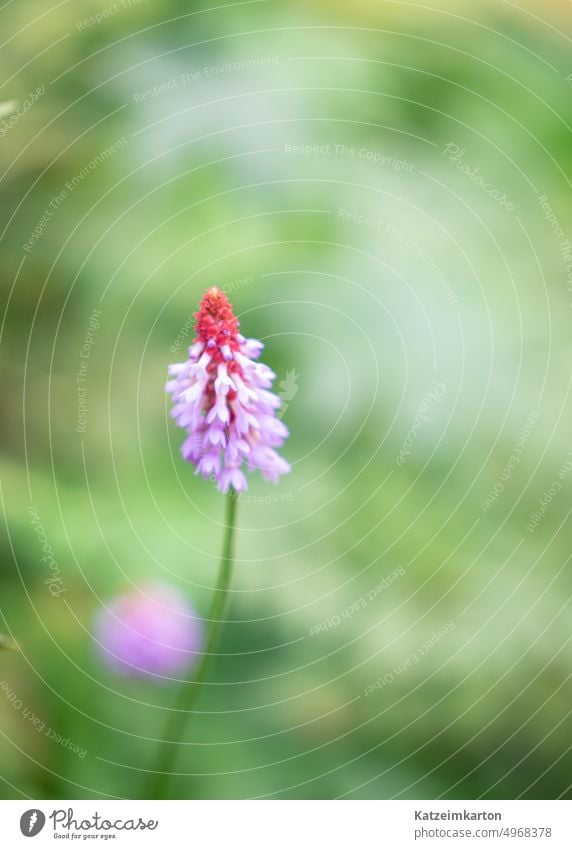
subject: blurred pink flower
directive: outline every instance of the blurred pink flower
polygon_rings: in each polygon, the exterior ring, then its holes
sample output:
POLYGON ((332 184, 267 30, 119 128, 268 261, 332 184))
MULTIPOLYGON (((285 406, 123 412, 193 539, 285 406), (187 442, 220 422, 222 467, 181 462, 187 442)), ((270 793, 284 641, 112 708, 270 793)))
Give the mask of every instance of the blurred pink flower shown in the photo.
POLYGON ((96 636, 102 656, 106 663, 116 671, 130 677, 168 677, 187 670, 196 664, 202 650, 202 625, 196 614, 181 593, 173 587, 161 584, 154 584, 116 597, 98 613, 95 625, 96 636))

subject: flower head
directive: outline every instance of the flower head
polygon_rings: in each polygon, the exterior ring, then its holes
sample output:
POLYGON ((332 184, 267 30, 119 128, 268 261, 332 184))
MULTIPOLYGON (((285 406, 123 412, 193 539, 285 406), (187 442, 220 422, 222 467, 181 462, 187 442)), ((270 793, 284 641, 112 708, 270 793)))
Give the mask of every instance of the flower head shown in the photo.
POLYGON ((165 677, 188 670, 195 664, 200 654, 202 645, 202 626, 195 613, 178 590, 164 584, 154 584, 139 591, 132 592, 116 597, 99 612, 95 626, 96 635, 103 658, 114 670, 130 677, 165 677))
POLYGON ((187 362, 169 366, 171 378, 166 387, 174 402, 171 414, 188 435, 182 446, 182 454, 204 478, 214 477, 220 490, 226 492, 230 487, 239 492, 248 488, 242 464, 251 472, 258 468, 267 480, 277 482, 279 476, 290 471, 290 466, 274 449, 281 446, 288 434, 287 428, 275 415, 281 403, 279 397, 270 391, 275 375, 268 367, 256 361, 264 345, 256 339, 247 339, 239 333, 239 323, 226 296, 217 288, 211 288, 205 293, 196 314, 196 337, 189 349, 187 362))

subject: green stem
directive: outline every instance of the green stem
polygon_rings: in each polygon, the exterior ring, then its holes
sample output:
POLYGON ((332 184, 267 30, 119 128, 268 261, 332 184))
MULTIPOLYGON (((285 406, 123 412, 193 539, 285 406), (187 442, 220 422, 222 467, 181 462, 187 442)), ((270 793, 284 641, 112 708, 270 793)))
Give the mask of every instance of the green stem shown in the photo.
POLYGON ((182 684, 177 695, 176 704, 170 715, 165 731, 164 738, 159 747, 154 767, 150 774, 144 798, 151 799, 165 798, 165 794, 185 728, 191 717, 194 706, 199 695, 212 661, 222 628, 233 564, 233 548, 237 500, 236 493, 231 489, 227 495, 226 526, 217 585, 214 592, 209 615, 206 648, 193 681, 189 681, 182 684))

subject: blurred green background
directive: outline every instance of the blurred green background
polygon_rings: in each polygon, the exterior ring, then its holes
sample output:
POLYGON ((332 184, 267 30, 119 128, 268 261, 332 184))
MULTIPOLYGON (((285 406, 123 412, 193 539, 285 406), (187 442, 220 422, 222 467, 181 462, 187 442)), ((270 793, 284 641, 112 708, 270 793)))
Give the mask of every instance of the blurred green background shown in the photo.
POLYGON ((294 468, 274 489, 255 476, 239 506, 237 564, 222 651, 182 749, 171 791, 176 798, 571 798, 570 567, 572 284, 570 177, 572 108, 570 4, 343 2, 246 2, 215 7, 176 0, 105 3, 19 0, 1 5, 1 373, 1 630, 20 650, 0 652, 0 768, 4 798, 137 797, 173 700, 173 689, 120 680, 100 664, 91 635, 94 613, 111 596, 155 577, 178 585, 205 617, 215 579, 223 518, 223 498, 183 463, 164 391, 167 364, 184 358, 190 319, 204 288, 217 284, 229 292, 245 333, 265 340, 264 360, 276 371, 290 437, 283 452, 294 468), (38 521, 54 559, 43 563, 38 521))

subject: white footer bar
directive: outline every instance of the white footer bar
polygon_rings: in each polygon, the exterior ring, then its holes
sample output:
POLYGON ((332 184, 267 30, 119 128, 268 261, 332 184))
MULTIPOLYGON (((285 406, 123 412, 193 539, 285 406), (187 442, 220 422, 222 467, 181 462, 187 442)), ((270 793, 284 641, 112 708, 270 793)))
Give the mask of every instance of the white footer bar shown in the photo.
POLYGON ((307 849, 311 847, 338 849, 361 846, 395 849, 414 847, 430 849, 461 849, 465 847, 527 847, 531 849, 572 849, 572 801, 433 802, 429 801, 83 801, 0 801, 0 846, 85 845, 128 847, 227 849, 244 846, 250 849, 307 849))

